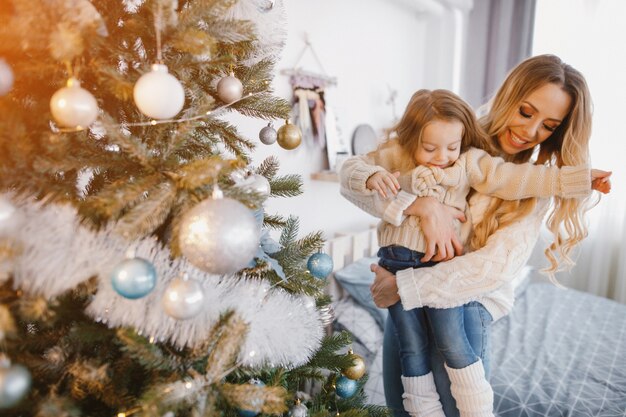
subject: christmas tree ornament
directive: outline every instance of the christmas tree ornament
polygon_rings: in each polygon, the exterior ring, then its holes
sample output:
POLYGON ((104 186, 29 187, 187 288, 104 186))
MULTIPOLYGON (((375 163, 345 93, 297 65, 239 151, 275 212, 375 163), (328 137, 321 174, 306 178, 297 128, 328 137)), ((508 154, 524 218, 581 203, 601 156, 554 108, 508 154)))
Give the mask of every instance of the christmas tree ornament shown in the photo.
POLYGON ((67 81, 67 85, 54 93, 50 101, 50 108, 53 116, 56 121, 61 127, 72 128, 85 128, 91 125, 97 119, 98 113, 98 105, 96 100, 90 92, 80 87, 80 83, 76 78, 71 78, 67 81))
POLYGON ((334 309, 333 309, 331 304, 327 305, 319 308, 319 316, 321 323, 325 326, 332 324, 335 318, 335 314, 334 309))
POLYGON ((253 192, 261 196, 264 200, 268 198, 271 192, 271 186, 269 182, 263 175, 257 174, 251 174, 237 185, 249 192, 253 192))
POLYGON ((307 267, 310 273, 314 276, 320 279, 324 279, 332 272, 333 268, 333 262, 331 257, 326 254, 320 252, 314 254, 309 258, 307 263, 307 267))
POLYGON ((272 10, 274 8, 275 0, 261 0, 261 1, 258 7, 261 12, 268 12, 272 10))
POLYGON ((27 368, 19 364, 11 365, 10 361, 4 355, 0 360, 0 409, 5 409, 10 408, 20 402, 30 389, 31 383, 31 375, 27 368))
POLYGON ((344 398, 348 398, 353 396, 357 392, 358 388, 358 383, 354 380, 348 378, 342 375, 336 380, 335 384, 335 388, 337 396, 344 398))
POLYGON ((4 95, 11 91, 12 87, 13 87, 14 77, 12 70, 8 63, 3 59, 0 58, 0 96, 4 95))
POLYGON ((177 78, 169 74, 167 66, 160 64, 153 64, 150 72, 148 72, 142 75, 135 84, 133 91, 134 101, 141 113, 151 118, 159 120, 174 118, 183 108, 185 99, 185 95, 183 87, 177 78))
POLYGON ((289 411, 289 416, 292 417, 307 417, 308 415, 308 409, 305 405, 301 403, 300 399, 296 399, 294 405, 289 411))
MULTIPOLYGON (((251 398, 247 400, 251 406, 251 409, 237 409, 237 412, 240 417, 254 417, 259 414, 264 403, 264 398, 251 398)), ((253 378, 248 381, 248 384, 264 387, 265 383, 257 378, 253 378)))
POLYGON ((353 353, 352 349, 349 349, 348 354, 350 358, 353 362, 353 365, 349 367, 342 370, 343 375, 350 379, 354 380, 358 380, 365 374, 366 368, 364 360, 361 356, 353 353))
POLYGON ((162 300, 163 308, 168 315, 178 320, 184 320, 196 316, 203 308, 205 296, 201 283, 194 279, 190 279, 185 275, 182 279, 177 278, 171 281, 165 291, 162 300))
POLYGON ((277 140, 279 145, 286 150, 290 150, 294 149, 299 146, 302 140, 302 135, 299 128, 288 120, 286 120, 284 125, 280 127, 277 133, 277 140))
POLYGON ((273 126, 271 122, 268 125, 261 129, 259 133, 259 138, 262 143, 266 145, 270 145, 276 142, 277 138, 277 133, 273 126))
POLYGON ((210 198, 201 202, 187 212, 181 222, 180 229, 180 246, 182 253, 193 265, 206 272, 214 274, 223 274, 234 273, 247 266, 256 254, 260 243, 260 230, 252 211, 238 201, 228 198, 210 198))
POLYGON ((114 289, 119 295, 129 299, 137 299, 143 297, 152 291, 156 284, 157 275, 154 267, 151 262, 142 258, 134 257, 125 259, 116 266, 111 273, 111 282, 114 289))
POLYGON ((229 75, 220 79, 217 85, 217 93, 220 99, 224 102, 228 104, 232 103, 242 98, 243 94, 243 85, 239 79, 235 77, 234 72, 231 71, 229 75))

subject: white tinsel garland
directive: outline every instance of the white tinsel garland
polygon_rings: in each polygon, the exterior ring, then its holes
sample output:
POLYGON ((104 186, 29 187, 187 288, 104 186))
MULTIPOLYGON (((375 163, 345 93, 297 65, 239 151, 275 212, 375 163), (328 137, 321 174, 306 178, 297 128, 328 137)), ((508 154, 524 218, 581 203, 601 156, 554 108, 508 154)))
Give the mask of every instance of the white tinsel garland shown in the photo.
POLYGON ((113 327, 128 326, 155 340, 168 341, 178 347, 195 346, 202 342, 222 313, 234 309, 249 325, 249 331, 242 347, 239 360, 247 366, 261 366, 266 365, 289 366, 305 364, 320 345, 324 330, 317 311, 312 311, 306 297, 292 295, 279 288, 271 288, 264 282, 233 277, 209 275, 197 269, 183 259, 170 260, 169 253, 153 238, 129 243, 122 240, 109 229, 99 232, 94 232, 81 224, 74 208, 68 205, 44 205, 27 200, 14 202, 17 209, 11 220, 13 226, 0 230, 0 237, 6 237, 18 244, 21 250, 20 256, 15 260, 13 273, 15 285, 28 292, 53 298, 94 276, 100 277, 98 290, 87 310, 88 315, 113 327), (156 288, 145 297, 135 300, 125 299, 115 292, 109 278, 112 269, 125 258, 129 246, 136 256, 149 260, 155 267, 158 276, 156 288), (182 321, 171 318, 162 308, 161 298, 170 281, 185 274, 202 283, 205 294, 205 308, 195 317, 182 321))
POLYGON ((257 54, 245 63, 249 65, 265 58, 272 58, 277 59, 281 53, 286 43, 287 35, 287 19, 283 0, 240 0, 227 10, 224 16, 225 19, 248 20, 254 22, 256 29, 257 54))

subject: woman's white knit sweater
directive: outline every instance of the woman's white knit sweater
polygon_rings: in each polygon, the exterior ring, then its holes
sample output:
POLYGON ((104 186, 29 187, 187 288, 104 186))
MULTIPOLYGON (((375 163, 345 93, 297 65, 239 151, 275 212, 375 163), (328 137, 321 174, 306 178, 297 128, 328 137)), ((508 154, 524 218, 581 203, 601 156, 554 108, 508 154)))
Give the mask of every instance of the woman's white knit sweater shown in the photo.
MULTIPOLYGON (((554 195, 575 198, 590 193, 590 172, 587 166, 558 168, 539 165, 506 163, 500 158, 495 158, 478 149, 471 149, 463 154, 453 166, 445 169, 418 167, 402 175, 399 180, 403 188, 396 197, 384 201, 377 193, 366 188, 365 183, 370 176, 381 170, 396 171, 396 161, 400 160, 400 146, 391 146, 364 156, 352 157, 343 164, 340 176, 342 195, 367 212, 382 219, 378 229, 379 246, 400 245, 424 253, 425 240, 417 218, 401 213, 419 196, 434 196, 444 203, 464 211, 468 220, 461 229, 461 238, 465 240, 472 224, 477 224, 490 201, 489 197, 479 194, 473 196, 469 208, 465 200, 470 187, 484 194, 491 194, 504 199, 518 199, 532 196, 547 197, 554 195)), ((426 306, 445 308, 461 305, 473 300, 481 301, 496 319, 509 312, 513 302, 513 288, 509 284, 525 264, 537 239, 541 222, 547 210, 547 201, 542 201, 532 214, 494 233, 484 247, 474 252, 428 268, 403 270, 396 274, 400 295, 405 309, 426 306)))

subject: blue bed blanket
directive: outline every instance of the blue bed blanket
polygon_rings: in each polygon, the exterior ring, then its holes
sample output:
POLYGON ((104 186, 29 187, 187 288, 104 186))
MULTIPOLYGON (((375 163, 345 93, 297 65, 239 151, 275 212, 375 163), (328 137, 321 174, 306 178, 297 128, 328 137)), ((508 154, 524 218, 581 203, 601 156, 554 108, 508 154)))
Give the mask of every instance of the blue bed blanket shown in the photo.
POLYGON ((536 417, 540 416, 603 417, 626 416, 626 306, 606 299, 573 290, 559 289, 549 284, 532 283, 518 300, 512 313, 493 325, 491 383, 494 389, 496 415, 503 417, 536 417))

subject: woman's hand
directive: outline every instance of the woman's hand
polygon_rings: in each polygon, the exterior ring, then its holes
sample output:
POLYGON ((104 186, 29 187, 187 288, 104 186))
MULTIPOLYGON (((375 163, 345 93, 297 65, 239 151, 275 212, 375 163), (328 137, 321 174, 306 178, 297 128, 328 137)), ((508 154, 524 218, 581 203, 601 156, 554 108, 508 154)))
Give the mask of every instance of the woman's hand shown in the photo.
POLYGON ((454 220, 457 219, 462 222, 466 221, 464 213, 457 209, 443 204, 433 197, 422 197, 416 199, 408 208, 404 210, 404 214, 413 215, 420 217, 420 225, 426 240, 426 250, 421 262, 436 261, 443 261, 451 259, 455 256, 463 254, 463 246, 457 234, 454 225, 454 220))
POLYGON ((396 195, 400 189, 399 183, 397 179, 401 173, 399 172, 390 173, 387 171, 379 171, 369 177, 366 182, 366 188, 370 190, 376 190, 380 194, 382 198, 386 199, 388 197, 387 192, 387 188, 391 193, 392 195, 396 195))
POLYGON ((611 184, 610 177, 613 172, 601 171, 603 170, 591 169, 592 183, 592 189, 607 194, 611 191, 611 184))
POLYGON ((376 264, 372 264, 370 267, 371 271, 375 273, 376 277, 373 283, 370 287, 372 297, 377 307, 382 308, 387 308, 397 303, 400 299, 395 275, 376 264))

